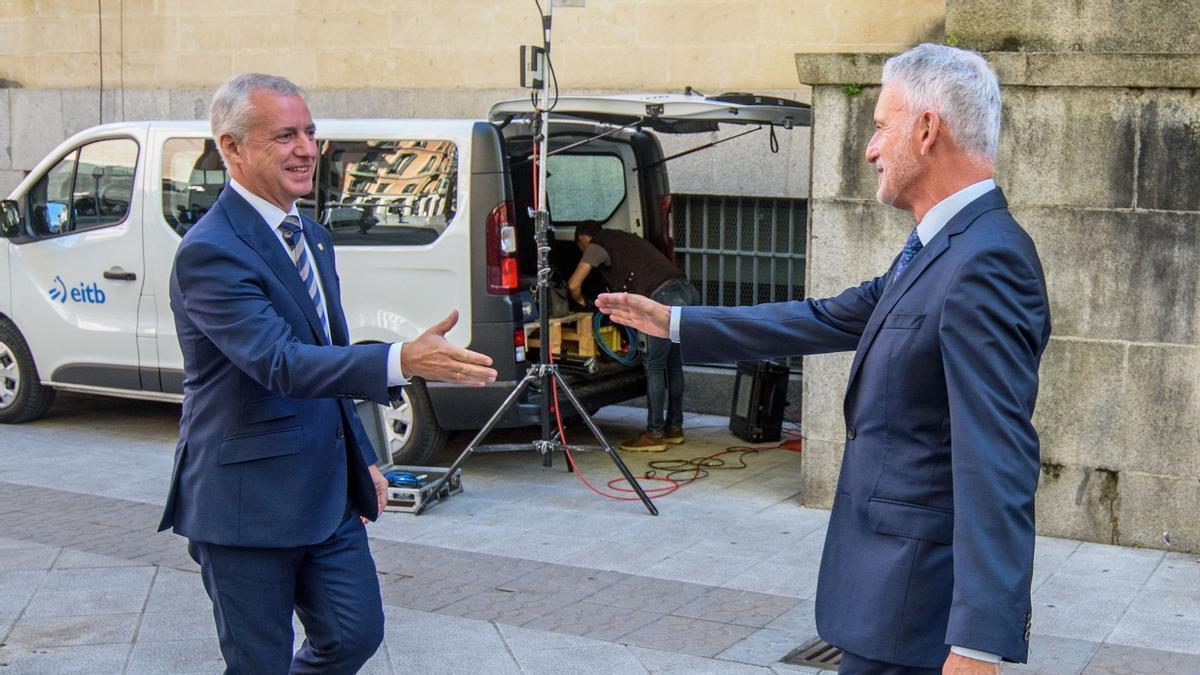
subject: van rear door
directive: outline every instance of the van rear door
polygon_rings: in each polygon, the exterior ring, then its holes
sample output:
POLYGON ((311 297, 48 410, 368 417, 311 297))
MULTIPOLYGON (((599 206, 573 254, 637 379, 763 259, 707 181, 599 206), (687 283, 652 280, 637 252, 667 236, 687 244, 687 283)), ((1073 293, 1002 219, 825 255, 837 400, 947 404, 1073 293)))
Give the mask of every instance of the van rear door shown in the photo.
MULTIPOLYGON (((614 96, 562 96, 557 99, 551 117, 561 119, 565 117, 623 126, 636 126, 662 133, 693 133, 717 130, 720 124, 778 126, 788 128, 811 125, 811 110, 809 105, 792 100, 746 93, 729 93, 706 97, 691 92, 683 94, 660 94, 656 93, 614 96)), ((489 118, 498 123, 529 116, 533 111, 529 99, 515 99, 496 103, 491 109, 489 118)))

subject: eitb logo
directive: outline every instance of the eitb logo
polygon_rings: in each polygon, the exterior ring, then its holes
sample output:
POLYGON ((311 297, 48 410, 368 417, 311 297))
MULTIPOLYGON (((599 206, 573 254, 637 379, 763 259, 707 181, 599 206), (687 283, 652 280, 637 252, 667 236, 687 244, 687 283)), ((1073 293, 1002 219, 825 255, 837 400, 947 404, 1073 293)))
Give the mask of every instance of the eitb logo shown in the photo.
POLYGON ((48 294, 52 301, 57 301, 65 304, 69 298, 72 302, 86 304, 103 304, 106 300, 106 294, 94 281, 90 286, 83 281, 76 287, 68 288, 60 276, 56 276, 48 294))

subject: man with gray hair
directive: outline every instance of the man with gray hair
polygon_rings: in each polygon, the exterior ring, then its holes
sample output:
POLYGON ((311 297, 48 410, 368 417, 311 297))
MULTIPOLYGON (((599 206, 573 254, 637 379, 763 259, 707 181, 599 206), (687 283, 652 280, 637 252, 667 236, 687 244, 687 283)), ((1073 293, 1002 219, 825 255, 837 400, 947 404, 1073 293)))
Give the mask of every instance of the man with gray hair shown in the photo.
POLYGON ((227 674, 355 673, 375 652, 383 637, 383 616, 379 585, 363 525, 383 511, 387 486, 352 399, 389 403, 412 376, 481 385, 496 379, 489 357, 450 344, 444 337, 457 320, 456 311, 409 343, 350 345, 330 234, 317 223, 300 215, 294 202, 312 191, 316 151, 314 123, 299 88, 281 77, 244 73, 220 86, 211 105, 212 135, 232 179, 212 207, 182 239, 171 275, 170 296, 184 361, 184 401, 173 477, 161 525, 186 537, 212 604, 227 674), (307 639, 293 656, 292 612, 301 619, 307 639))
POLYGON ((628 294, 601 295, 596 305, 621 323, 681 342, 685 362, 709 362, 855 351, 844 401, 846 442, 821 564, 816 601, 817 631, 845 653, 839 672, 866 675, 998 673, 1000 660, 1025 662, 1028 650, 1034 541, 1034 496, 1040 468, 1038 438, 1031 421, 1037 394, 1039 361, 1051 331, 1043 271, 1033 242, 1012 217, 992 174, 999 133, 1001 105, 998 80, 978 53, 925 43, 886 62, 866 158, 878 172, 877 200, 910 213, 917 223, 888 271, 834 297, 736 308, 668 307, 628 294))

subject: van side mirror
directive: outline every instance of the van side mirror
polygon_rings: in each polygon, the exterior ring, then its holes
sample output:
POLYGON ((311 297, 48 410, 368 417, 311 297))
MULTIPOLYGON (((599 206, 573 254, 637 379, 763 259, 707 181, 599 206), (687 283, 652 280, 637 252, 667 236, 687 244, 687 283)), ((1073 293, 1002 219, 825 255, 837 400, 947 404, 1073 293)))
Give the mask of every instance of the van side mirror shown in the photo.
POLYGON ((21 234, 21 218, 17 202, 12 200, 4 200, 0 202, 0 237, 13 239, 21 234))

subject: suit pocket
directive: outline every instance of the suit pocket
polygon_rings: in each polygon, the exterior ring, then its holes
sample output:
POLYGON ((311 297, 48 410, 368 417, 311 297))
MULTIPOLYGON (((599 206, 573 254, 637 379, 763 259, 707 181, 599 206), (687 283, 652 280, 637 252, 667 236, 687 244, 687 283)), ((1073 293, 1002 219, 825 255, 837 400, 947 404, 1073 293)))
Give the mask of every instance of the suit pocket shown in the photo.
POLYGON ((218 458, 219 464, 225 465, 300 453, 303 437, 303 430, 299 426, 235 436, 223 441, 219 449, 218 458))
POLYGON ((920 327, 925 316, 924 314, 905 313, 893 312, 886 316, 882 324, 882 328, 887 329, 916 329, 920 327))
POLYGON ((952 544, 954 520, 954 512, 921 505, 875 498, 871 498, 868 503, 868 520, 871 526, 876 532, 890 534, 942 544, 952 544))
POLYGON ((290 401, 278 396, 273 396, 266 398, 248 402, 243 409, 242 420, 244 424, 253 424, 296 416, 296 404, 294 400, 290 401))

